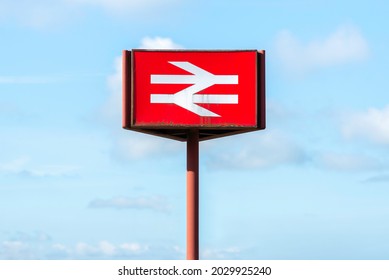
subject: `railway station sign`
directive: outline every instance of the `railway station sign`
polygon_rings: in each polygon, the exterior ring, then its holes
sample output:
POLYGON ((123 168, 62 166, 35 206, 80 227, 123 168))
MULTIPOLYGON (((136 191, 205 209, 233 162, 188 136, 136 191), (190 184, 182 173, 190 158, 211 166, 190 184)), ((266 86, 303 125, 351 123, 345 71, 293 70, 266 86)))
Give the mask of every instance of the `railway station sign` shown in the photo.
POLYGON ((221 51, 199 50, 148 50, 137 49, 130 51, 123 51, 123 128, 178 140, 186 141, 188 129, 198 129, 200 141, 239 133, 257 130, 265 128, 265 52, 254 50, 225 50, 221 51))

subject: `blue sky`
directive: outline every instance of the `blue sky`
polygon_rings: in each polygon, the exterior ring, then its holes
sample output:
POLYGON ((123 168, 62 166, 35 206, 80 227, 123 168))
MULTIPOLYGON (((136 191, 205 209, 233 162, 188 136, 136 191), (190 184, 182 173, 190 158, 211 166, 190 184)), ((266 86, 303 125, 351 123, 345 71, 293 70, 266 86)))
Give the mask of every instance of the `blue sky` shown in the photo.
POLYGON ((185 143, 125 131, 121 127, 121 86, 120 57, 123 49, 142 48, 233 49, 265 49, 267 58, 267 130, 201 143, 200 176, 200 256, 204 259, 389 259, 389 87, 387 81, 389 34, 386 30, 389 5, 386 1, 330 1, 284 0, 269 1, 95 0, 18 1, 0 0, 0 259, 185 259, 185 143))

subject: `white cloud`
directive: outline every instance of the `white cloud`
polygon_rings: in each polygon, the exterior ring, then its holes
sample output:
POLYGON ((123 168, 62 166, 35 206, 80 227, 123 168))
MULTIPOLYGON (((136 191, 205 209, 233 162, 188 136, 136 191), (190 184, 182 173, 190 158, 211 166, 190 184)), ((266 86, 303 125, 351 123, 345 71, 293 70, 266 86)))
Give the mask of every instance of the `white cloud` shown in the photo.
POLYGON ((0 164, 0 170, 1 172, 10 173, 18 173, 22 172, 27 164, 30 160, 28 157, 20 157, 18 158, 13 160, 5 163, 0 164))
POLYGON ((144 252, 149 250, 149 246, 148 245, 144 245, 137 243, 124 243, 118 246, 122 251, 123 251, 127 253, 131 253, 131 254, 135 253, 135 254, 144 252))
POLYGON ((382 109, 370 108, 364 112, 352 113, 347 116, 344 116, 342 120, 342 127, 341 127, 343 135, 347 138, 357 138, 366 139, 375 143, 389 145, 389 105, 388 105, 382 109))
POLYGON ((151 157, 160 156, 175 155, 179 151, 181 146, 179 142, 165 139, 158 137, 130 131, 124 131, 124 129, 121 133, 116 135, 115 138, 114 155, 116 159, 123 160, 134 160, 151 157))
POLYGON ((94 255, 98 253, 98 248, 89 245, 89 244, 82 242, 80 242, 76 244, 75 249, 75 253, 78 255, 94 255))
POLYGON ((8 237, 4 241, 0 242, 0 259, 14 259, 18 260, 23 259, 40 259, 44 257, 42 254, 44 250, 42 249, 48 244, 50 244, 51 238, 47 233, 36 231, 31 233, 21 232, 10 233, 8 237))
POLYGON ((49 250, 51 251, 51 254, 55 254, 56 256, 60 256, 65 257, 71 254, 71 250, 64 245, 59 243, 54 243, 49 250))
POLYGON ((27 246, 24 242, 18 241, 3 241, 0 247, 0 259, 8 259, 12 260, 17 259, 31 259, 32 257, 32 253, 28 245, 27 246))
POLYGON ((103 208, 126 209, 149 209, 160 212, 166 212, 170 210, 170 206, 167 202, 166 198, 159 196, 154 196, 150 197, 138 197, 134 198, 124 197, 117 197, 109 199, 96 199, 90 202, 89 205, 90 208, 103 208))
POLYGON ((145 37, 142 39, 140 48, 145 49, 181 49, 184 48, 180 45, 175 43, 172 39, 168 38, 160 37, 156 36, 158 37, 145 37))
POLYGON ((0 173, 1 173, 30 176, 35 177, 53 177, 72 176, 76 175, 79 168, 75 166, 69 165, 53 165, 55 164, 47 165, 34 165, 29 157, 20 157, 5 163, 0 163, 0 173))
POLYGON ((116 14, 136 14, 136 12, 144 11, 146 10, 157 11, 165 6, 178 1, 176 0, 163 0, 165 1, 159 0, 65 0, 65 2, 72 4, 85 5, 99 7, 108 12, 116 14))
POLYGON ((246 135, 245 138, 240 141, 234 140, 234 144, 228 140, 228 148, 223 144, 224 150, 220 149, 221 145, 209 150, 210 158, 208 163, 210 167, 220 169, 226 168, 241 169, 247 169, 273 167, 278 165, 287 164, 299 164, 305 162, 307 158, 303 150, 284 135, 279 132, 267 130, 268 131, 262 131, 260 135, 254 133, 250 135, 246 135), (239 142, 239 146, 235 144, 239 142))
POLYGON ((106 255, 110 256, 115 255, 116 251, 116 247, 112 244, 107 241, 101 241, 99 244, 99 248, 101 252, 105 255, 106 255))
POLYGON ((176 259, 182 255, 178 253, 174 246, 152 246, 146 243, 132 242, 115 243, 107 240, 102 240, 96 243, 80 242, 73 244, 68 244, 53 242, 47 233, 39 232, 27 233, 23 232, 9 233, 10 235, 4 241, 0 241, 0 260, 7 260, 54 259, 130 259, 134 258, 139 259, 162 259, 160 258, 176 259))
POLYGON ((149 250, 149 246, 144 244, 136 243, 124 243, 117 245, 107 241, 101 241, 96 245, 92 245, 84 242, 80 242, 75 245, 74 248, 66 246, 61 244, 57 244, 52 247, 54 253, 58 255, 65 256, 65 254, 67 258, 81 259, 86 258, 103 259, 126 258, 141 254, 146 254, 149 250))
POLYGON ((327 168, 340 171, 360 171, 373 170, 381 167, 381 164, 375 159, 365 155, 361 154, 353 154, 337 153, 330 152, 321 154, 317 159, 318 164, 327 168))
POLYGON ((236 256, 240 254, 242 250, 240 248, 236 247, 228 247, 230 248, 220 249, 208 249, 210 248, 204 249, 201 253, 201 258, 206 259, 236 259, 236 256))
POLYGON ((336 31, 324 38, 316 39, 307 42, 303 42, 294 36, 291 32, 286 30, 278 34, 276 41, 276 51, 279 58, 286 70, 292 73, 303 74, 309 71, 321 68, 333 66, 363 60, 367 58, 369 54, 369 50, 368 43, 357 28, 351 25, 345 25, 339 27, 336 31))

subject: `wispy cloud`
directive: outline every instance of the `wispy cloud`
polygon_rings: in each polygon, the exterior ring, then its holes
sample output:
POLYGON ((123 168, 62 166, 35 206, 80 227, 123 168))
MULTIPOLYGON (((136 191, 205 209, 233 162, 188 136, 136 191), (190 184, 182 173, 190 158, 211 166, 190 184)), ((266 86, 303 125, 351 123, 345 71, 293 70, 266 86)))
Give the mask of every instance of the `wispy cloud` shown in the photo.
MULTIPOLYGON (((133 241, 119 242, 103 239, 96 242, 82 241, 71 243, 65 243, 57 242, 47 234, 42 232, 35 232, 31 234, 27 233, 12 234, 11 238, 4 238, 4 240, 0 240, 0 260, 37 260, 44 259, 67 260, 88 260, 92 259, 96 260, 151 259, 185 259, 185 248, 173 243, 168 245, 166 242, 160 244, 156 243, 133 241)), ((250 249, 237 246, 226 246, 224 247, 205 247, 201 250, 200 255, 202 259, 239 259, 247 255, 250 249)))
POLYGON ((159 246, 136 242, 114 243, 106 240, 102 240, 96 244, 92 244, 85 242, 79 242, 74 245, 66 245, 59 243, 53 244, 51 248, 47 248, 48 252, 48 256, 52 259, 174 259, 181 258, 182 254, 176 250, 176 246, 159 246))
POLYGON ((382 173, 384 174, 380 174, 372 176, 363 181, 365 183, 383 183, 387 184, 389 181, 389 173, 382 173))
POLYGON ((361 33, 358 28, 352 25, 343 25, 332 33, 325 37, 318 38, 307 42, 304 42, 289 31, 285 30, 279 33, 276 39, 276 53, 283 66, 288 72, 300 75, 313 70, 363 60, 367 58, 369 54, 369 50, 368 43, 361 33))
POLYGON ((212 249, 208 248, 204 249, 201 253, 201 258, 206 259, 237 259, 240 254, 242 253, 242 249, 238 247, 227 247, 229 248, 217 249, 212 249))
POLYGON ((47 249, 51 254, 48 254, 51 259, 181 259, 184 255, 182 252, 177 250, 178 246, 174 245, 171 246, 167 245, 162 245, 162 246, 144 243, 136 242, 115 243, 104 240, 96 244, 92 244, 84 242, 79 242, 74 245, 66 245, 58 243, 47 249))
POLYGON ((108 12, 118 14, 135 14, 135 16, 137 12, 148 10, 155 11, 159 8, 160 9, 175 2, 179 2, 179 0, 167 0, 163 1, 159 0, 129 0, 131 1, 125 0, 65 0, 66 3, 88 6, 98 7, 108 12))
POLYGON ((16 1, 8 0, 2 0, 0 3, 0 20, 6 20, 11 22, 15 22, 22 25, 35 28, 49 27, 51 25, 60 23, 74 13, 68 4, 63 0, 52 0, 54 1, 42 0, 31 1, 25 0, 16 1))
POLYGON ((89 9, 100 9, 105 13, 114 16, 128 16, 124 19, 131 19, 135 17, 140 17, 147 15, 149 20, 157 16, 161 10, 171 6, 174 3, 180 2, 180 0, 126 0, 37 0, 33 1, 25 0, 0 0, 0 21, 6 21, 15 23, 32 28, 50 28, 59 24, 67 23, 76 18, 87 14, 89 9), (149 16, 154 14, 154 17, 149 16))
POLYGON ((256 134, 245 137, 238 145, 230 143, 229 148, 222 152, 215 147, 209 151, 210 155, 208 163, 211 168, 222 169, 226 168, 241 169, 249 169, 273 167, 284 164, 299 164, 304 163, 308 159, 304 150, 286 136, 279 132, 267 130, 269 131, 262 131, 260 137, 256 134))
POLYGON ((383 166, 378 160, 372 157, 365 155, 361 153, 357 154, 337 153, 333 152, 321 153, 317 158, 316 156, 316 163, 318 166, 327 168, 332 170, 341 171, 349 171, 351 172, 375 170, 379 169, 383 166))
POLYGON ((50 244, 51 238, 47 233, 36 231, 31 233, 19 232, 11 233, 10 236, 3 241, 0 241, 0 259, 18 260, 21 259, 42 259, 44 256, 44 247, 50 244))
POLYGON ((181 149, 181 143, 174 141, 154 136, 152 136, 136 132, 128 131, 123 131, 120 133, 116 133, 116 136, 114 136, 115 146, 113 149, 113 157, 120 161, 127 161, 143 159, 152 157, 169 156, 176 155, 181 149))
POLYGON ((10 240, 12 241, 29 242, 35 242, 33 243, 41 242, 51 241, 51 236, 48 234, 44 232, 40 231, 35 231, 30 233, 19 231, 14 233, 10 236, 10 240))
POLYGON ((44 84, 56 82, 60 80, 61 79, 53 77, 45 76, 47 77, 41 76, 0 76, 0 84, 44 84))
POLYGON ((88 208, 110 208, 122 210, 123 209, 147 209, 159 212, 168 212, 171 207, 168 203, 166 198, 161 196, 152 196, 150 197, 118 197, 106 199, 98 199, 92 200, 89 204, 88 208))
POLYGON ((370 141, 374 143, 389 145, 389 105, 381 109, 375 108, 370 108, 363 112, 350 113, 350 114, 343 116, 341 129, 344 136, 349 139, 365 139, 370 141))
POLYGON ((8 174, 12 174, 22 176, 34 177, 38 178, 53 177, 63 177, 72 176, 76 175, 79 168, 78 166, 52 164, 48 165, 38 165, 34 164, 32 160, 28 157, 20 157, 13 160, 9 161, 5 163, 0 163, 0 173, 8 174))
MULTIPOLYGON (((66 245, 59 243, 46 242, 30 240, 7 240, 0 242, 0 259, 7 260, 23 260, 56 259, 109 259, 148 258, 152 259, 154 254, 158 254, 157 249, 151 249, 149 245, 135 242, 130 242, 117 244, 104 240, 101 241, 96 244, 91 244, 84 242, 79 242, 73 245, 66 245)), ((174 256, 175 253, 174 248, 168 249, 167 253, 174 256)))
POLYGON ((46 233, 41 231, 25 232, 3 232, 0 232, 0 260, 29 260, 52 259, 132 259, 179 259, 184 257, 184 251, 178 249, 178 245, 154 244, 143 242, 130 241, 122 242, 117 242, 109 240, 101 240, 93 243, 86 241, 81 241, 73 243, 66 243, 56 242, 55 238, 46 233))
POLYGON ((3 259, 15 260, 20 259, 33 259, 34 257, 34 253, 31 249, 30 246, 20 241, 3 241, 0 245, 0 258, 3 259))

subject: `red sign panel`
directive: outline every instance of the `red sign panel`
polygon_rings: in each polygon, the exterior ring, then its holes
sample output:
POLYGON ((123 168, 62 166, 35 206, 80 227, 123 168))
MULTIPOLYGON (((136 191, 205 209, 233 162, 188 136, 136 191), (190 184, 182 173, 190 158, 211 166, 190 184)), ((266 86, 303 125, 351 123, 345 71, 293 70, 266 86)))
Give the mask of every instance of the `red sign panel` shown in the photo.
POLYGON ((124 110, 123 127, 130 129, 146 130, 150 134, 154 130, 169 130, 161 133, 173 135, 178 129, 197 128, 204 130, 224 129, 225 131, 264 129, 264 52, 259 52, 255 50, 245 51, 197 51, 173 50, 167 51, 157 50, 133 50, 132 52, 124 51, 124 89, 124 110))

